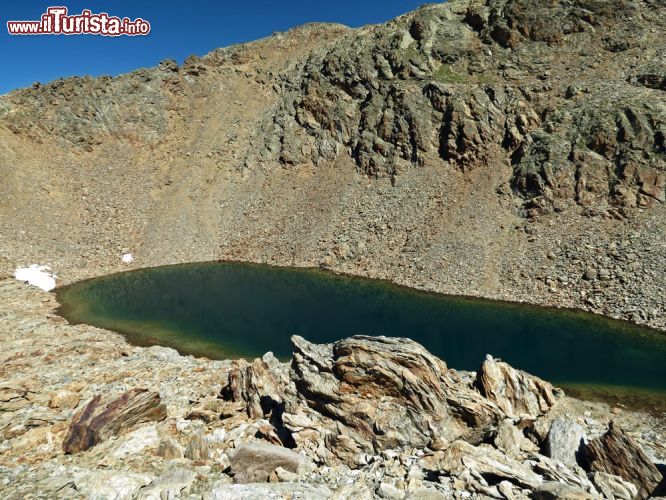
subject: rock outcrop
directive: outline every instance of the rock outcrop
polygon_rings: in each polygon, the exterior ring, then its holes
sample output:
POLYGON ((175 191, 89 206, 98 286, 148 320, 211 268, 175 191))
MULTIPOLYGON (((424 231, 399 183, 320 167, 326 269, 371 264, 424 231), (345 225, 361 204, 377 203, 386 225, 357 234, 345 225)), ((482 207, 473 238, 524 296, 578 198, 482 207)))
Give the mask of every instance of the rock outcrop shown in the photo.
POLYGON ((638 490, 637 498, 646 498, 651 495, 664 479, 661 473, 645 453, 625 432, 611 421, 608 431, 601 437, 591 440, 584 448, 583 454, 589 468, 593 471, 618 476, 624 480, 636 486, 638 490))
POLYGON ((547 412, 557 399, 558 391, 551 384, 521 371, 515 369, 506 363, 488 356, 481 366, 477 374, 476 384, 481 394, 498 405, 508 417, 517 418, 524 417, 535 418, 547 412))
POLYGON ((660 7, 650 2, 623 1, 613 12, 597 2, 576 1, 571 7, 557 2, 535 9, 533 3, 522 0, 451 2, 424 7, 387 25, 352 35, 313 53, 284 84, 285 99, 268 117, 256 142, 260 147, 249 155, 246 165, 277 160, 286 165, 319 164, 348 153, 361 172, 374 176, 389 176, 394 182, 405 169, 442 159, 464 170, 505 162, 513 165, 512 187, 526 200, 526 213, 532 215, 566 201, 586 205, 648 206, 664 202, 666 109, 658 103, 660 95, 649 89, 661 89, 663 68, 627 79, 624 74, 605 75, 605 81, 571 78, 569 85, 561 89, 547 77, 553 72, 568 72, 556 62, 562 55, 574 66, 582 66, 582 54, 572 55, 570 43, 602 39, 616 55, 629 49, 616 43, 629 36, 635 45, 643 16, 655 16, 660 7), (525 46, 535 47, 537 41, 539 49, 524 55, 525 46))
POLYGON ((63 443, 63 450, 68 453, 74 453, 86 450, 101 442, 132 428, 134 425, 145 422, 163 420, 166 416, 166 407, 161 403, 159 394, 145 389, 133 389, 114 399, 104 400, 101 395, 97 395, 84 406, 73 418, 66 437, 63 443))
MULTIPOLYGON (((383 450, 413 447, 445 448, 460 438, 477 445, 490 435, 508 415, 513 417, 518 395, 515 391, 498 390, 488 392, 492 397, 488 398, 473 385, 472 379, 447 368, 446 364, 410 339, 357 336, 326 345, 313 344, 296 335, 292 339, 294 351, 287 382, 277 365, 268 370, 265 361, 258 359, 248 365, 231 371, 228 384, 220 392, 225 400, 244 403, 249 416, 270 418, 278 433, 287 434, 298 447, 308 438, 321 439, 330 453, 352 466, 362 462, 364 454, 373 454, 383 450), (300 434, 304 427, 308 427, 315 432, 300 434), (240 380, 243 386, 252 390, 238 390, 240 380)), ((525 415, 537 417, 546 412, 556 401, 558 393, 550 384, 502 363, 503 371, 488 370, 487 360, 480 372, 485 383, 500 388, 512 383, 520 386, 520 396, 538 406, 538 411, 525 415)))
MULTIPOLYGON (((604 436, 587 442, 586 433, 579 423, 560 417, 549 417, 563 397, 562 391, 542 380, 488 356, 475 374, 455 371, 411 339, 355 336, 329 344, 314 344, 294 335, 292 360, 288 365, 280 363, 270 355, 233 368, 221 393, 223 399, 239 405, 239 411, 270 425, 261 424, 259 435, 271 443, 271 436, 283 436, 273 441, 296 449, 321 464, 341 463, 353 469, 365 468, 373 455, 404 452, 413 448, 429 450, 418 462, 425 475, 432 478, 451 477, 466 490, 493 497, 504 496, 509 498, 531 491, 535 498, 597 498, 602 491, 620 498, 654 491, 660 480, 660 474, 641 449, 613 425, 604 436)), ((241 447, 238 460, 232 457, 232 469, 241 482, 253 476, 256 466, 262 478, 277 474, 289 479, 300 462, 299 455, 287 450, 274 456, 279 462, 287 452, 295 459, 280 471, 269 453, 263 459, 241 447)), ((393 489, 384 485, 384 495, 393 489)))

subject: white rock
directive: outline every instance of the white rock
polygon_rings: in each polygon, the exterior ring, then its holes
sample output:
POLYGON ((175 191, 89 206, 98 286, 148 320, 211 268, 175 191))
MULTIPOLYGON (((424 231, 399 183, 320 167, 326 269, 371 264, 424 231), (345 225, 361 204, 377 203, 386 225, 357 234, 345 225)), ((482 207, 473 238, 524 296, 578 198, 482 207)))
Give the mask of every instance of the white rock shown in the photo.
POLYGON ((100 471, 94 470, 83 470, 75 474, 74 480, 75 486, 77 491, 90 500, 122 500, 134 498, 141 488, 151 483, 153 479, 152 475, 109 470, 100 471))
POLYGON ((182 493, 187 493, 190 487, 196 478, 196 473, 192 470, 175 467, 164 472, 149 486, 140 490, 139 498, 147 500, 165 500, 179 498, 182 493))
POLYGON ((38 287, 45 291, 50 291, 54 289, 56 285, 56 276, 51 273, 50 267, 36 264, 33 264, 28 267, 18 268, 14 271, 14 277, 18 280, 26 282, 31 285, 38 287))
POLYGON ((222 443, 225 441, 226 433, 225 429, 221 428, 217 428, 210 433, 205 436, 208 441, 212 443, 222 443))
POLYGON ((122 255, 122 261, 125 263, 129 263, 133 262, 134 259, 131 253, 127 253, 122 255))
POLYGON ((212 490, 209 494, 204 495, 204 499, 209 500, 235 500, 239 499, 250 500, 274 500, 289 498, 307 500, 316 500, 330 498, 333 494, 327 487, 293 483, 261 483, 239 484, 229 484, 219 481, 214 486, 212 490))
POLYGON ((156 426, 155 424, 150 424, 137 429, 127 435, 112 453, 113 457, 122 459, 130 455, 138 454, 147 448, 153 448, 158 446, 160 442, 156 426))
POLYGON ((563 418, 557 418, 552 422, 545 444, 545 455, 549 457, 571 466, 576 465, 582 448, 587 441, 587 437, 583 428, 575 422, 571 420, 563 418))

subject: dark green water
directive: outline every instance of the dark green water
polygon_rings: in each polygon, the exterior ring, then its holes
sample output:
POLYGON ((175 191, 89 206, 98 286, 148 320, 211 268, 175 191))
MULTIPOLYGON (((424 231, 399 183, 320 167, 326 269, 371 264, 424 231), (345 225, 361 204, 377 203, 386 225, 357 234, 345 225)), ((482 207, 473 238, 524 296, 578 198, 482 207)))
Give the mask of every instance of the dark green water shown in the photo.
POLYGON ((562 385, 609 386, 633 387, 654 392, 666 390, 666 336, 654 331, 584 313, 424 293, 376 281, 334 275, 317 270, 290 269, 237 263, 201 263, 139 270, 85 281, 59 289, 60 314, 74 323, 86 323, 122 332, 133 342, 140 345, 158 344, 173 347, 182 352, 214 358, 233 356, 253 357, 271 350, 279 357, 288 358, 291 353, 289 336, 298 334, 312 341, 329 342, 355 334, 398 336, 412 338, 446 361, 449 366, 461 369, 476 369, 487 352, 516 366, 562 385))

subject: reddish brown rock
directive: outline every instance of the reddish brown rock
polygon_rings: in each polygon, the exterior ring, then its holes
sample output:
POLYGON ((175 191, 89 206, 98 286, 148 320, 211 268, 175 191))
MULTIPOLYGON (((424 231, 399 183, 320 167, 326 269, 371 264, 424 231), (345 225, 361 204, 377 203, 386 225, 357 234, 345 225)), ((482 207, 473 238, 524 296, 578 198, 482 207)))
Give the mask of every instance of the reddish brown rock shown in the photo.
POLYGON ((84 451, 109 438, 118 435, 139 423, 163 420, 166 416, 166 407, 162 403, 158 393, 136 388, 126 392, 116 399, 103 403, 101 395, 97 395, 80 411, 73 418, 66 437, 63 443, 63 450, 67 453, 73 453, 84 451))
POLYGON ((245 403, 245 410, 248 416, 254 418, 260 418, 271 412, 275 404, 282 402, 282 392, 289 379, 279 371, 279 361, 273 356, 268 354, 256 359, 250 364, 245 363, 241 366, 230 371, 227 384, 221 389, 221 396, 225 401, 240 402, 245 403))
POLYGON ((651 495, 664 478, 640 446, 634 441, 618 426, 611 421, 608 430, 604 435, 589 442, 583 450, 584 459, 591 471, 607 473, 618 476, 639 488, 637 498, 646 498, 651 495))

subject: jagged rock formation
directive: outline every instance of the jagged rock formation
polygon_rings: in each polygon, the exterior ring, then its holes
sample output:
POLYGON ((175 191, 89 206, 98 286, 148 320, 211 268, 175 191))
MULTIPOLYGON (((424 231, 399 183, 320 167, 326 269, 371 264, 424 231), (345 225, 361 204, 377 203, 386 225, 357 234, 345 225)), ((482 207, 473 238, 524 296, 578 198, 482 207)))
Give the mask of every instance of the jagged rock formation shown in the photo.
MULTIPOLYGON (((479 444, 506 416, 501 408, 513 395, 495 394, 492 400, 483 397, 468 377, 447 368, 446 364, 409 339, 357 336, 328 345, 313 344, 298 336, 293 336, 294 355, 288 374, 269 356, 270 365, 263 359, 230 371, 228 384, 221 391, 222 399, 244 404, 244 411, 253 418, 269 417, 278 435, 286 430, 290 443, 298 446, 312 440, 310 433, 301 434, 303 427, 313 429, 335 456, 350 464, 358 464, 364 454, 375 453, 382 450, 417 446, 441 449, 460 438, 479 444)), ((520 379, 525 386, 525 394, 552 386, 526 373, 511 369, 513 380, 520 379)), ((492 380, 498 386, 506 383, 502 380, 492 380)), ((554 404, 556 397, 551 393, 550 405, 554 404)))
POLYGON ((608 431, 602 436, 589 442, 584 448, 583 452, 584 458, 587 462, 590 469, 594 471, 615 475, 635 485, 638 489, 637 498, 645 498, 654 493, 655 489, 664 479, 662 475, 642 449, 633 442, 621 428, 611 422, 608 431))
POLYGON ((505 362, 498 361, 489 356, 482 364, 477 374, 476 382, 481 394, 498 405, 508 417, 515 418, 525 417, 530 418, 536 418, 547 412, 556 400, 557 390, 550 384, 513 368, 505 362))
MULTIPOLYGON (((614 491, 618 498, 633 494, 645 495, 654 492, 662 479, 661 474, 633 440, 612 425, 604 436, 585 444, 583 428, 558 417, 550 423, 548 415, 562 397, 561 392, 542 380, 488 357, 474 376, 449 369, 446 364, 409 339, 357 336, 324 345, 313 344, 296 335, 292 339, 294 351, 289 368, 269 357, 230 370, 228 382, 221 391, 222 399, 244 404, 239 409, 257 419, 269 419, 274 430, 263 433, 290 437, 281 443, 306 454, 318 462, 330 464, 340 461, 353 468, 366 466, 368 456, 393 450, 397 452, 415 447, 429 450, 419 464, 431 477, 454 476, 469 490, 493 497, 498 495, 497 483, 505 482, 503 496, 509 498, 512 491, 531 491, 535 498, 596 498, 601 491, 614 491), (547 433, 541 436, 528 430, 545 426, 547 433), (536 452, 541 446, 551 458, 536 452), (512 439, 502 438, 500 434, 510 434, 512 439), (262 413, 255 413, 260 401, 262 413)), ((273 472, 263 467, 260 473, 267 477, 273 472)))

